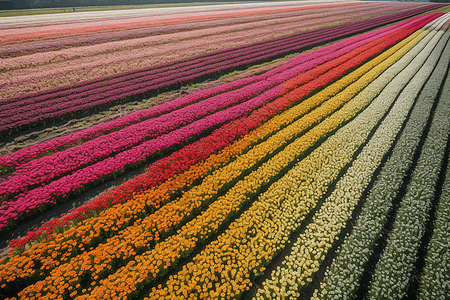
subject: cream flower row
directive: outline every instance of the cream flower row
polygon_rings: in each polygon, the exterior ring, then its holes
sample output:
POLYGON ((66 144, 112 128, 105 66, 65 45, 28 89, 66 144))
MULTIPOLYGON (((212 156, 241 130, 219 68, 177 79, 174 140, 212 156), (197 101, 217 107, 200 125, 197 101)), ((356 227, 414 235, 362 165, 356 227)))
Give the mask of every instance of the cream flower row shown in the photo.
POLYGON ((440 198, 436 214, 436 218, 433 235, 429 245, 426 257, 426 265, 420 287, 420 294, 419 298, 424 300, 431 299, 444 300, 449 298, 450 282, 448 275, 448 271, 450 268, 450 263, 449 238, 448 234, 450 231, 450 167, 447 167, 447 172, 445 181, 440 198))
MULTIPOLYGON (((327 141, 293 168, 281 179, 270 186, 268 190, 238 219, 230 225, 229 229, 214 242, 209 245, 189 263, 176 276, 171 276, 165 289, 154 289, 148 297, 182 297, 183 293, 201 297, 210 292, 217 297, 231 297, 238 295, 248 288, 250 277, 262 272, 275 253, 283 248, 288 236, 297 225, 309 212, 326 191, 327 187, 351 159, 353 152, 349 153, 344 159, 341 155, 342 150, 349 146, 345 140, 335 139, 333 143, 327 141), (198 296, 192 288, 192 285, 197 286, 198 296), (331 162, 335 163, 334 168, 330 168, 331 162), (235 268, 237 272, 230 272, 235 268), (209 281, 205 284, 206 277, 209 281)), ((365 92, 363 96, 353 98, 358 92, 387 68, 398 60, 425 35, 415 34, 417 38, 396 53, 397 46, 388 51, 389 58, 384 62, 378 61, 368 63, 363 68, 375 63, 376 67, 335 97, 348 97, 353 99, 337 112, 314 128, 304 136, 306 140, 303 143, 307 143, 316 136, 323 137, 329 130, 349 120, 370 103, 377 93, 372 96, 373 90, 365 92)), ((294 152, 302 145, 301 143, 294 142, 285 149, 294 152)), ((268 161, 267 166, 275 168, 276 164, 270 166, 268 161)), ((361 72, 362 67, 356 71, 361 72)), ((361 137, 361 143, 365 139, 361 137)))
MULTIPOLYGON (((223 196, 214 201, 206 211, 179 230, 176 235, 160 243, 153 249, 140 256, 104 281, 102 285, 92 291, 92 295, 99 297, 108 297, 108 292, 120 297, 124 297, 120 290, 123 282, 129 280, 134 287, 139 288, 140 283, 137 279, 137 275, 147 277, 147 282, 164 274, 164 270, 174 265, 180 257, 184 257, 190 253, 196 245, 205 241, 212 235, 231 217, 256 195, 263 186, 268 184, 284 168, 288 167, 315 143, 328 133, 334 130, 340 124, 336 121, 335 126, 320 130, 316 133, 315 128, 297 139, 255 171, 241 180, 223 196), (167 255, 161 256, 161 252, 167 255)), ((231 169, 249 168, 247 164, 260 155, 271 153, 273 148, 280 149, 281 145, 309 127, 318 122, 341 106, 346 102, 346 97, 334 97, 315 110, 301 118, 264 142, 256 146, 246 154, 232 163, 231 169)), ((348 76, 347 80, 341 80, 312 97, 302 103, 319 103, 342 89, 347 85, 359 78, 360 71, 348 76)), ((211 191, 216 190, 212 183, 219 183, 222 177, 210 178, 204 181, 207 185, 202 195, 204 201, 206 196, 205 190, 211 191)), ((376 65, 372 63, 366 66, 366 72, 376 65)), ((387 59, 388 55, 382 55, 379 60, 387 59)), ((352 90, 351 95, 355 94, 359 90, 352 90)), ((301 104, 293 108, 301 107, 301 104)), ((348 118, 352 116, 345 114, 348 118)))
MULTIPOLYGON (((424 88, 420 94, 409 119, 398 141, 397 141, 390 157, 383 167, 367 198, 351 234, 342 246, 322 283, 322 288, 319 293, 321 299, 350 298, 357 287, 366 263, 372 253, 375 241, 380 235, 391 205, 399 190, 407 171, 411 166, 414 154, 419 143, 441 83, 444 78, 450 59, 449 46, 443 53, 434 72, 428 80, 424 88)), ((428 60, 435 62, 426 65, 417 73, 427 78, 423 71, 428 70, 434 66, 442 51, 434 51, 428 60)), ((442 50, 449 37, 441 39, 436 49, 442 50)))
MULTIPOLYGON (((394 141, 421 87, 427 79, 419 72, 409 85, 411 78, 424 63, 439 39, 432 32, 417 45, 416 49, 424 48, 416 57, 413 50, 408 55, 415 58, 409 65, 392 80, 366 110, 351 123, 352 127, 346 134, 355 136, 355 131, 364 132, 366 138, 381 119, 388 110, 389 113, 348 170, 336 185, 334 190, 314 217, 313 221, 299 237, 293 246, 291 253, 285 260, 272 274, 272 278, 265 281, 255 298, 269 298, 280 295, 286 297, 298 297, 299 290, 310 282, 313 274, 317 271, 327 252, 350 217, 354 207, 357 203, 376 169, 394 141), (393 107, 389 112, 389 109, 394 101, 393 107)), ((402 63, 406 63, 409 59, 405 59, 402 63)), ((348 137, 339 137, 344 140, 348 137)))
POLYGON ((393 295, 399 299, 405 295, 405 290, 410 278, 413 265, 417 258, 417 252, 425 229, 425 225, 432 200, 435 194, 435 190, 444 156, 445 149, 447 144, 450 131, 450 105, 445 94, 440 100, 435 111, 428 135, 423 146, 418 162, 396 216, 394 225, 389 237, 387 245, 377 265, 368 295, 370 299, 389 298, 393 295))
MULTIPOLYGON (((436 219, 434 225, 434 231, 426 255, 425 266, 420 289, 419 299, 423 300, 430 299, 436 299, 443 300, 449 298, 450 282, 448 275, 448 271, 450 267, 449 235, 450 229, 450 164, 448 164, 445 180, 442 189, 436 214, 436 219)), ((450 95, 450 78, 447 74, 447 78, 441 93, 442 99, 448 103, 449 99, 444 99, 444 96, 450 95)), ((449 66, 448 61, 444 66, 449 66)), ((450 53, 446 56, 450 58, 450 53)), ((443 70, 442 74, 446 74, 443 70)))

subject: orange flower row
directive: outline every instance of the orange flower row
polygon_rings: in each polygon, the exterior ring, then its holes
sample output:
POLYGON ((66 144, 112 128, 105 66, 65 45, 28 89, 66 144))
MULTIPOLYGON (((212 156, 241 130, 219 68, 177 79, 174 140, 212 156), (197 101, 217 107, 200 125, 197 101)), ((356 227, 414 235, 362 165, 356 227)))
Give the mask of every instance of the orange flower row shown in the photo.
MULTIPOLYGON (((190 196, 194 195, 194 199, 184 203, 184 198, 163 208, 147 220, 136 222, 135 226, 124 229, 133 219, 136 214, 144 216, 145 209, 151 213, 162 204, 168 202, 175 193, 190 186, 196 180, 203 177, 211 171, 227 162, 253 144, 268 137, 338 92, 347 84, 358 79, 356 75, 348 78, 339 85, 334 85, 283 114, 276 117, 244 138, 238 141, 218 154, 212 156, 203 163, 198 163, 188 171, 170 179, 165 183, 141 195, 136 196, 126 204, 116 206, 100 214, 98 218, 89 219, 63 234, 55 235, 55 239, 35 246, 24 255, 11 259, 6 269, 5 281, 13 281, 18 277, 23 278, 34 274, 38 271, 39 276, 61 265, 47 280, 60 274, 67 274, 67 281, 77 282, 77 276, 83 276, 89 272, 87 265, 93 265, 101 261, 96 260, 92 263, 85 257, 102 257, 100 267, 93 273, 94 277, 109 269, 112 262, 125 261, 136 254, 139 247, 148 247, 155 241, 159 240, 159 233, 166 233, 180 222, 190 218, 187 212, 201 206, 203 202, 212 201, 219 190, 225 186, 234 182, 247 170, 255 166, 270 153, 275 153, 298 133, 319 121, 315 119, 304 123, 293 132, 288 132, 280 141, 278 137, 263 145, 263 150, 255 157, 253 152, 244 156, 205 181, 203 185, 196 190, 190 191, 190 196), (94 239, 99 241, 118 232, 120 234, 108 240, 102 247, 92 250, 90 244, 94 239), (71 256, 87 250, 91 251, 77 257, 70 261, 71 256), (114 253, 117 257, 105 257, 104 253, 114 253), (35 261, 41 262, 42 266, 38 269, 35 265, 35 261), (75 273, 68 272, 66 268, 79 270, 75 273), (19 262, 28 262, 25 268, 19 262), (171 215, 172 219, 167 217, 171 215)), ((335 110, 344 102, 339 103, 327 109, 335 110)), ((324 112, 323 118, 330 112, 324 112)), ((2 270, 0 265, 0 275, 2 270)))
MULTIPOLYGON (((351 136, 350 130, 342 130, 343 133, 327 141, 294 167, 281 179, 273 184, 241 217, 231 224, 227 231, 210 244, 178 273, 170 277, 165 288, 154 288, 148 298, 168 299, 181 298, 186 293, 195 298, 206 297, 211 290, 218 294, 220 299, 236 297, 249 288, 249 280, 263 271, 274 255, 284 247, 290 233, 305 217, 326 192, 328 187, 353 157, 352 153, 341 155, 342 149, 346 147, 346 139, 338 139, 344 135, 351 136)), ((336 83, 344 82, 348 77, 358 75, 359 80, 332 99, 343 99, 348 97, 349 102, 338 111, 315 127, 309 132, 288 146, 285 150, 296 151, 306 144, 319 140, 350 120, 368 105, 378 93, 374 93, 374 89, 366 89, 360 93, 365 87, 387 68, 401 58, 415 43, 409 44, 396 53, 396 51, 406 43, 402 43, 365 65, 336 83), (368 74, 361 76, 360 73, 364 68, 368 74)), ((354 144, 352 148, 353 153, 358 147, 354 144)), ((360 142, 365 142, 361 137, 360 142)))
MULTIPOLYGON (((89 275, 92 279, 91 284, 95 286, 98 282, 98 276, 119 259, 125 261, 135 256, 140 247, 149 248, 155 242, 159 240, 160 235, 169 234, 181 223, 190 219, 195 210, 214 200, 220 190, 227 184, 232 184, 244 174, 246 170, 251 169, 268 156, 272 155, 298 134, 317 122, 317 119, 308 116, 295 122, 245 153, 204 179, 203 183, 186 192, 183 196, 172 202, 166 204, 147 217, 126 228, 97 247, 74 258, 52 271, 49 277, 23 290, 19 295, 29 297, 38 292, 59 294, 61 290, 56 287, 65 282, 76 283, 84 276, 89 275)), ((205 165, 211 167, 225 161, 251 144, 263 139, 287 124, 316 105, 318 101, 306 101, 278 116, 277 116, 248 135, 234 143, 218 154, 212 156, 207 160, 209 164, 201 164, 159 186, 134 197, 132 201, 135 206, 151 202, 154 207, 171 200, 168 190, 176 190, 185 184, 192 183, 195 174, 204 173, 205 165)), ((323 101, 329 97, 327 93, 323 93, 317 99, 323 101)), ((277 173, 265 173, 267 181, 277 173)), ((335 109, 341 105, 331 105, 331 110, 335 109)), ((157 250, 158 255, 166 252, 157 250)), ((92 288, 88 287, 85 292, 90 292, 92 288)), ((209 222, 213 222, 214 218, 210 216, 209 222)), ((164 254, 163 258, 169 258, 168 254, 164 254)), ((324 117, 322 112, 318 116, 324 117)))
MULTIPOLYGON (((312 134, 308 133, 299 138, 255 171, 240 181, 223 196, 211 204, 205 212, 181 228, 178 233, 157 244, 155 248, 137 257, 116 273, 111 275, 92 291, 91 295, 84 295, 80 299, 92 297, 100 298, 123 297, 134 293, 145 284, 165 274, 167 269, 176 264, 180 258, 185 257, 191 253, 196 245, 203 242, 217 232, 225 222, 255 195, 259 192, 260 188, 266 184, 284 168, 297 159, 305 151, 325 135, 333 131, 341 123, 334 121, 333 126, 317 131, 312 134), (125 282, 127 287, 126 291, 122 290, 125 282)), ((268 152, 273 151, 273 143, 281 143, 280 136, 286 135, 292 135, 294 131, 302 132, 311 125, 316 123, 342 105, 343 97, 335 97, 335 104, 330 101, 276 134, 263 143, 250 150, 247 154, 257 155, 257 151, 268 152)), ((352 108, 352 114, 347 112, 339 114, 338 120, 342 122, 349 119, 364 107, 360 105, 352 108)), ((247 168, 248 159, 244 155, 236 160, 236 164, 230 164, 234 169, 243 165, 247 168)), ((325 91, 311 98, 320 98, 329 93, 325 91)), ((206 179, 207 187, 213 188, 214 184, 206 179)), ((371 64, 367 66, 368 71, 377 64, 371 64)), ((341 81, 335 85, 341 85, 349 81, 341 81)), ((203 197, 207 195, 204 190, 203 197)), ((352 92, 357 93, 357 89, 352 92)), ((216 179, 220 180, 220 176, 216 179)))

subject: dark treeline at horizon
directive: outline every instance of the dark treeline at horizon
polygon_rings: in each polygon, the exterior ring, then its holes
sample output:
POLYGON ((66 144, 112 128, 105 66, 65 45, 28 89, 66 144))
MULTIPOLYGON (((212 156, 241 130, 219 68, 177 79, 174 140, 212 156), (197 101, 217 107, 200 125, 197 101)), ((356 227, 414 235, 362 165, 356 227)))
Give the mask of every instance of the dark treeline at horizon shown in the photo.
MULTIPOLYGON (((232 2, 233 0, 161 0, 0 0, 0 10, 30 9, 47 8, 61 8, 74 7, 97 6, 131 5, 154 4, 179 3, 204 2, 232 2)), ((238 0, 241 1, 251 1, 249 0, 238 0)))

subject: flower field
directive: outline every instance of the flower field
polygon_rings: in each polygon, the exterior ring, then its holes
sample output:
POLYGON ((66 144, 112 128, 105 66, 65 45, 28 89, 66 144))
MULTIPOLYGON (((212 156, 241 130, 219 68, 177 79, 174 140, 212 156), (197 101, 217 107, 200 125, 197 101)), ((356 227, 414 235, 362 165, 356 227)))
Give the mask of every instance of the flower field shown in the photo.
POLYGON ((443 299, 450 299, 450 141, 450 5, 424 2, 291 1, 149 8, 9 17, 0 20, 0 245, 9 253, 0 258, 0 299, 443 299))

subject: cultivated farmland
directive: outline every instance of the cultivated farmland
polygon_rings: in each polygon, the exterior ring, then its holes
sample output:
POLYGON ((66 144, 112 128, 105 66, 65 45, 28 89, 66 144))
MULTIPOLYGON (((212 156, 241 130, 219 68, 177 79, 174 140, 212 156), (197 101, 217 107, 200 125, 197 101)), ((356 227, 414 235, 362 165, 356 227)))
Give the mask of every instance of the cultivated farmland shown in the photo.
POLYGON ((293 1, 164 7, 15 16, 0 18, 0 245, 5 254, 0 259, 0 299, 450 299, 450 179, 449 152, 450 118, 450 5, 421 2, 293 1))

